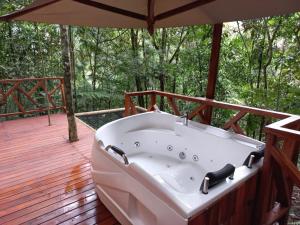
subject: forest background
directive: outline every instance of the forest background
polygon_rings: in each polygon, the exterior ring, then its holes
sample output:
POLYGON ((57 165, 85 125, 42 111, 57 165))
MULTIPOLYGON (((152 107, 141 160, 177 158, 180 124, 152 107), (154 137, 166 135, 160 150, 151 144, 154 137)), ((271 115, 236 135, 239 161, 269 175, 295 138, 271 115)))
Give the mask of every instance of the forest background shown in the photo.
MULTIPOLYGON (((154 36, 150 36, 146 30, 140 29, 111 29, 80 27, 69 27, 70 51, 72 62, 75 110, 77 112, 123 107, 124 91, 160 90, 193 96, 205 96, 211 44, 212 27, 208 25, 196 26, 156 30, 154 36)), ((215 100, 298 114, 300 114, 300 13, 291 15, 253 20, 228 23, 224 24, 223 36, 218 80, 215 100)), ((63 76, 62 49, 60 41, 60 27, 56 25, 36 24, 24 22, 0 22, 0 79, 8 79, 34 77, 44 77, 63 76)), ((243 126, 246 130, 248 135, 261 139, 262 128, 270 121, 258 117, 246 116, 243 122, 243 126)), ((11 1, 3 0, 0 4, 0 14, 2 15, 20 8, 32 1, 25 0, 11 1)), ((216 110, 214 114, 214 125, 223 124, 234 112, 216 110)), ((189 110, 192 106, 181 103, 180 107, 182 111, 189 110)), ((8 111, 12 110, 13 105, 6 105, 0 111, 8 111)), ((160 103, 162 110, 169 110, 166 104, 160 103)), ((144 107, 145 99, 138 102, 144 107)))

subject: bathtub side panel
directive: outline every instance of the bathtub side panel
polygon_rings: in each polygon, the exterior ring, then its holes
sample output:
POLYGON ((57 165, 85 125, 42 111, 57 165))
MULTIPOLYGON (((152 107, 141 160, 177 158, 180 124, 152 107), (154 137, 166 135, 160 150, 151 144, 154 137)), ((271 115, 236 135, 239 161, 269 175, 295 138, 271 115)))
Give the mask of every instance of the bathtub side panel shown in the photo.
POLYGON ((94 181, 96 185, 96 189, 99 196, 103 203, 122 224, 161 225, 169 224, 176 225, 187 225, 187 220, 177 213, 173 208, 169 206, 157 196, 139 182, 127 172, 128 168, 124 163, 114 159, 115 158, 110 157, 108 153, 100 148, 96 142, 93 144, 92 159, 92 166, 91 170, 94 181))
POLYGON ((253 220, 253 216, 257 189, 258 173, 239 186, 210 206, 204 210, 194 217, 189 219, 189 225, 218 225, 222 224, 231 225, 251 225, 255 224, 253 220))

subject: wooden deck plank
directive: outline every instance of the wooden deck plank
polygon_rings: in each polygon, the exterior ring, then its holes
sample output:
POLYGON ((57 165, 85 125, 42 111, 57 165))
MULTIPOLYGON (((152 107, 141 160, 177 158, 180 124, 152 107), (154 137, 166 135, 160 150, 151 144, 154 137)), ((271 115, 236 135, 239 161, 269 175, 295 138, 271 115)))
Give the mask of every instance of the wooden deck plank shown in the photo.
MULTIPOLYGON (((69 162, 64 165, 51 170, 44 171, 43 177, 42 175, 41 177, 39 171, 33 172, 30 175, 30 177, 34 177, 32 179, 28 181, 28 177, 25 176, 25 173, 24 175, 20 175, 19 177, 16 176, 14 177, 18 179, 10 180, 6 181, 8 182, 2 182, 0 185, 0 189, 4 190, 2 191, 7 191, 7 189, 9 190, 10 188, 17 187, 22 187, 36 183, 40 181, 40 180, 47 179, 48 175, 50 177, 57 174, 59 175, 59 173, 69 169, 73 170, 74 164, 73 166, 73 162, 69 162)), ((82 162, 83 163, 79 165, 86 165, 90 166, 90 163, 86 163, 82 162)))
MULTIPOLYGON (((62 179, 63 178, 69 177, 71 172, 73 172, 73 168, 66 169, 62 167, 61 171, 37 178, 36 178, 32 181, 22 182, 15 185, 12 185, 6 188, 2 188, 1 190, 0 199, 10 196, 10 193, 14 193, 32 189, 35 187, 39 187, 39 186, 44 184, 45 181, 62 179)), ((75 172, 75 173, 83 171, 90 168, 90 164, 82 164, 75 172)))
POLYGON ((119 224, 117 221, 99 200, 96 194, 94 184, 91 178, 90 169, 90 164, 91 150, 93 139, 93 131, 83 124, 79 122, 77 122, 80 141, 73 143, 68 142, 68 132, 66 115, 62 114, 51 115, 52 126, 48 126, 47 116, 0 122, 0 224, 56 224, 60 223, 67 224, 97 224, 110 225, 119 224))

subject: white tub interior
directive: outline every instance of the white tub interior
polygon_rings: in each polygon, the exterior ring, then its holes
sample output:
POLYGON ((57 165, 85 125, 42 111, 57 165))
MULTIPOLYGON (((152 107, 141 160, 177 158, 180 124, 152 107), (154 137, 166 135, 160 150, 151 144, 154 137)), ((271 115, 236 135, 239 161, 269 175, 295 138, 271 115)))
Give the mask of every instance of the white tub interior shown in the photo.
POLYGON ((176 209, 184 218, 189 218, 213 201, 231 190, 240 183, 256 173, 259 164, 250 169, 242 165, 247 156, 252 152, 264 148, 264 143, 217 128, 190 121, 188 126, 185 126, 178 117, 165 113, 150 112, 118 120, 108 124, 97 130, 96 135, 96 141, 102 150, 108 145, 115 145, 125 152, 129 161, 129 165, 125 166, 123 162, 123 158, 112 152, 109 153, 113 158, 118 160, 119 165, 124 165, 123 169, 129 171, 135 169, 143 171, 147 179, 152 180, 164 195, 172 202, 176 205, 176 209), (212 172, 222 168, 229 163, 236 167, 235 175, 233 180, 228 179, 223 183, 212 188, 207 195, 202 194, 199 190, 203 179, 207 172, 212 172), (185 157, 180 159, 179 155, 185 157))

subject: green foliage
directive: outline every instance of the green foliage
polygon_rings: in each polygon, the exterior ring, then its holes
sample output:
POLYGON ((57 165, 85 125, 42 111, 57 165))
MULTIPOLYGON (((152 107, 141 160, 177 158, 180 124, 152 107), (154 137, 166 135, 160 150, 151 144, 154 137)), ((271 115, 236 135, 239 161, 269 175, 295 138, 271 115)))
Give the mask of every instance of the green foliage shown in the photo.
MULTIPOLYGON (((212 29, 209 25, 167 29, 158 29, 152 38, 146 30, 107 29, 72 27, 71 36, 75 62, 75 91, 76 111, 86 111, 123 106, 123 91, 131 91, 153 89, 158 89, 193 96, 205 96, 210 52, 212 29)), ((300 14, 296 13, 290 16, 269 18, 225 24, 216 95, 217 100, 298 114, 300 113, 300 14)), ((60 37, 58 26, 19 22, 17 23, 0 23, 0 79, 7 78, 57 76, 62 76, 60 37)), ((248 134, 255 137, 260 133, 261 119, 249 116, 242 123, 248 134)), ((12 2, 7 0, 0 3, 0 13, 4 14, 19 8, 31 1, 16 1, 12 2)), ((218 109, 214 114, 217 119, 214 124, 220 126, 234 113, 218 109)), ((186 110, 194 107, 180 103, 180 109, 186 110)), ((146 99, 139 99, 139 103, 145 103, 146 99)))

